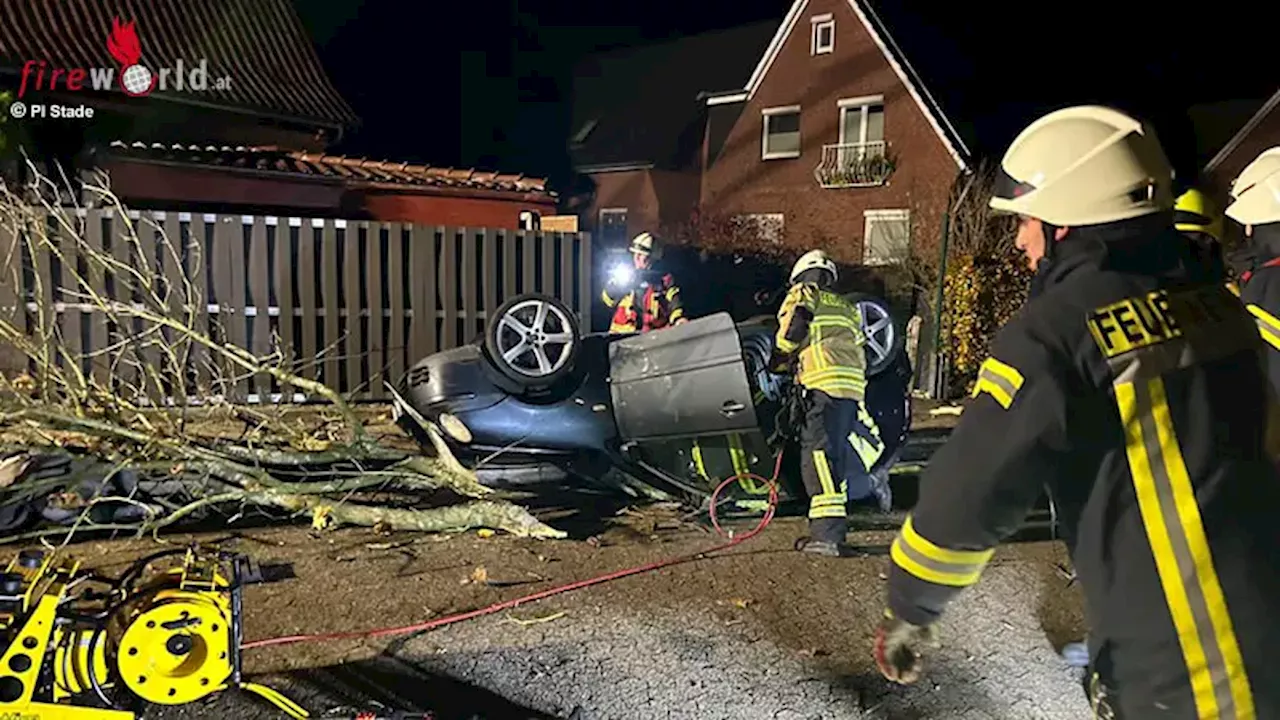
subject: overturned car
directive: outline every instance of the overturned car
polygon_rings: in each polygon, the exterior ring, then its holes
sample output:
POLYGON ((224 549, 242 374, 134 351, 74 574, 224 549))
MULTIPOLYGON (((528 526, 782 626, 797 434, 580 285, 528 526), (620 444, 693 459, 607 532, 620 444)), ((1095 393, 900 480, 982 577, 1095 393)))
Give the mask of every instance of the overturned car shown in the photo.
MULTIPOLYGON (((583 334, 574 313, 556 298, 531 294, 514 297, 498 308, 482 339, 472 344, 431 355, 413 366, 400 383, 396 406, 397 421, 419 436, 423 420, 437 423, 460 460, 477 468, 482 482, 498 485, 565 479, 620 488, 633 492, 702 505, 723 479, 749 473, 768 478, 774 474, 775 456, 793 441, 789 418, 790 378, 768 370, 777 323, 767 315, 736 324, 728 313, 718 313, 656 332, 629 335, 583 334)), ((879 425, 886 449, 873 471, 886 474, 897 461, 910 427, 910 365, 903 347, 903 329, 880 298, 857 294, 849 297, 859 307, 868 344, 868 408, 879 425)), ((780 499, 804 497, 796 472, 783 468, 780 499)), ((764 495, 768 488, 743 477, 738 494, 764 495)))

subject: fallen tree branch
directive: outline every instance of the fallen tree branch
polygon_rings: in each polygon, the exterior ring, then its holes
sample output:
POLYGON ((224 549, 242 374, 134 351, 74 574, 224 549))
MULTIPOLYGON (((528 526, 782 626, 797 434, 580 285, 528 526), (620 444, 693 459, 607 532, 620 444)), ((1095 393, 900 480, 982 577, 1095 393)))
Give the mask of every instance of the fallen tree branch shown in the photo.
MULTIPOLYGON (((102 180, 85 188, 95 199, 93 211, 64 205, 53 183, 28 162, 35 181, 19 191, 0 185, 0 252, 11 260, 0 267, 0 281, 19 306, 0 308, 0 344, 23 355, 33 376, 0 377, 0 431, 4 442, 33 453, 52 445, 78 458, 75 473, 48 468, 0 488, 0 505, 24 503, 40 517, 59 518, 85 507, 71 531, 130 530, 141 534, 171 528, 223 506, 258 506, 295 513, 309 512, 334 524, 382 526, 432 532, 488 527, 530 537, 564 537, 516 505, 490 498, 495 494, 455 458, 437 427, 422 419, 424 455, 380 446, 353 405, 333 387, 302 375, 291 349, 275 345, 262 356, 227 341, 226 316, 207 314, 202 289, 204 241, 185 243, 148 215, 132 216, 102 180), (269 379, 327 402, 304 423, 286 406, 234 406, 235 389, 249 378, 269 379), (86 314, 106 328, 106 345, 83 352, 73 329, 86 314), (113 218, 108 238, 89 232, 103 210, 113 218), (458 497, 473 501, 444 507, 420 507, 424 499, 457 501, 458 497), (113 522, 138 509, 146 508, 145 517, 134 525, 113 522), (206 432, 194 416, 224 424, 224 432, 206 432), (103 474, 85 457, 98 459, 117 469, 103 474), (371 503, 390 493, 400 493, 392 506, 371 503), (60 508, 47 504, 54 495, 62 499, 60 508)), ((5 533, 6 539, 42 537, 38 534, 5 533)), ((325 337, 329 353, 342 340, 325 337)))
POLYGON ((272 505, 298 513, 310 512, 316 526, 325 527, 342 524, 385 527, 391 530, 438 532, 450 532, 484 528, 502 530, 520 537, 561 539, 568 534, 550 527, 533 517, 527 510, 506 502, 476 501, 460 505, 420 510, 391 508, 350 503, 332 504, 324 498, 271 491, 249 495, 249 499, 256 504, 272 505))

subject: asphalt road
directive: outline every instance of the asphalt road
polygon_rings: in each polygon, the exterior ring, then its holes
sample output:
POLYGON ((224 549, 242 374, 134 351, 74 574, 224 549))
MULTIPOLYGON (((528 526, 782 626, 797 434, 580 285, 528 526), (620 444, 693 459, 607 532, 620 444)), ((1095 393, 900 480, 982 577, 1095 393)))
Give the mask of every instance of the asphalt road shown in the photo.
POLYGON ((674 610, 640 615, 615 606, 597 606, 523 633, 496 632, 493 624, 480 623, 456 627, 407 643, 399 653, 424 668, 469 681, 521 704, 557 716, 593 720, 664 717, 673 720, 811 720, 831 718, 1066 720, 1089 716, 1075 672, 1063 666, 1046 637, 1033 602, 1047 588, 1024 566, 993 567, 980 588, 958 602, 941 628, 944 647, 930 657, 929 673, 917 688, 892 687, 873 674, 869 662, 858 662, 849 651, 870 654, 867 636, 828 637, 830 647, 798 652, 749 621, 731 624, 712 611, 674 610))

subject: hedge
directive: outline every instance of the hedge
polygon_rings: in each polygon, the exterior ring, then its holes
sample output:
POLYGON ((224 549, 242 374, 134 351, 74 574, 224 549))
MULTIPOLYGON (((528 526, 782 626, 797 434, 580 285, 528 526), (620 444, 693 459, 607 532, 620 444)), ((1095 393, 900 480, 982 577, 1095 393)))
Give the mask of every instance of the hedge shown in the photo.
POLYGON ((950 359, 950 389, 955 393, 967 392, 975 378, 978 369, 989 353, 991 341, 996 331, 1016 313, 1026 299, 1031 276, 1023 257, 1011 250, 985 255, 961 254, 950 260, 945 281, 944 306, 944 340, 950 359))

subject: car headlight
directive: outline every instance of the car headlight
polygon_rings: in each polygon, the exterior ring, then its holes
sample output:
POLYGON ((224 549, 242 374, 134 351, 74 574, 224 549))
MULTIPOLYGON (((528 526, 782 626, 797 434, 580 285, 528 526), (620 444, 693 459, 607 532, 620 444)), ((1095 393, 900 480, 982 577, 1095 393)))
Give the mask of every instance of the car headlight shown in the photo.
POLYGON ((460 443, 466 444, 471 442, 473 438, 472 434, 465 424, 457 417, 448 413, 443 413, 437 417, 437 422, 444 431, 447 434, 456 441, 460 443))
POLYGON ((620 263, 611 269, 609 281, 611 285, 618 286, 626 286, 630 284, 634 278, 634 269, 630 264, 620 263))

